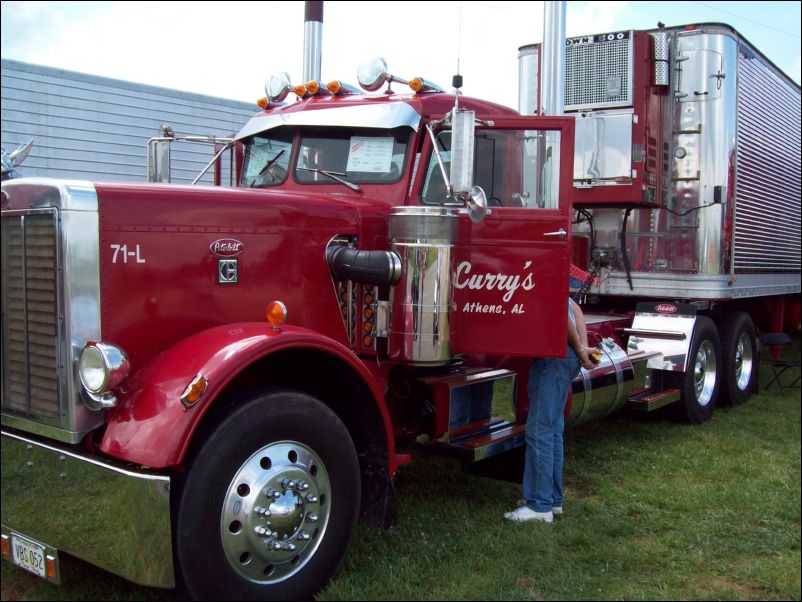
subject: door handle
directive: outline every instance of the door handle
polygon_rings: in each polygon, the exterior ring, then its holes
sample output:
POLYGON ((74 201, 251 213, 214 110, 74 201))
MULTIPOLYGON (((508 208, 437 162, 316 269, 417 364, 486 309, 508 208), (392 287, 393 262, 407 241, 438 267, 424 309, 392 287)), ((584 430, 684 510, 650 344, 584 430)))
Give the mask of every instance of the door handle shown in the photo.
POLYGON ((544 236, 554 236, 563 239, 567 236, 567 232, 562 228, 561 227, 558 231, 545 233, 544 236))

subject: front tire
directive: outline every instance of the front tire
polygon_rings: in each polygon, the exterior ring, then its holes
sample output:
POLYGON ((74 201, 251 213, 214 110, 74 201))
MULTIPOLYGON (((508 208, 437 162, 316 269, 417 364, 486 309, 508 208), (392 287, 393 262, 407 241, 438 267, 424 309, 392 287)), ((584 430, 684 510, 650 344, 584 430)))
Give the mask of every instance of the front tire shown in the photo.
POLYGON ((673 406, 675 418, 682 422, 701 423, 710 419, 714 411, 720 387, 721 346, 717 329, 710 318, 699 316, 697 320, 689 353, 687 371, 682 375, 681 392, 681 399, 673 406))
POLYGON ((243 399, 240 406, 216 427, 195 456, 184 485, 176 523, 176 553, 184 585, 194 599, 227 600, 309 599, 327 583, 348 552, 359 514, 360 476, 357 454, 346 427, 331 409, 308 395, 288 390, 256 393, 243 399))

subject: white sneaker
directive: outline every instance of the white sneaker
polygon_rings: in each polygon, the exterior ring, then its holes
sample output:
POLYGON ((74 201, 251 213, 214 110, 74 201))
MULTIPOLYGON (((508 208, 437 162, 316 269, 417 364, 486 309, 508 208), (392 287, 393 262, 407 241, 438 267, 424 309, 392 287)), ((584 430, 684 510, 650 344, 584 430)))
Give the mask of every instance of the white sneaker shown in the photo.
POLYGON ((526 506, 522 506, 513 511, 504 514, 504 519, 515 522, 527 522, 534 521, 552 523, 553 521, 553 514, 551 511, 545 512, 537 512, 526 506))

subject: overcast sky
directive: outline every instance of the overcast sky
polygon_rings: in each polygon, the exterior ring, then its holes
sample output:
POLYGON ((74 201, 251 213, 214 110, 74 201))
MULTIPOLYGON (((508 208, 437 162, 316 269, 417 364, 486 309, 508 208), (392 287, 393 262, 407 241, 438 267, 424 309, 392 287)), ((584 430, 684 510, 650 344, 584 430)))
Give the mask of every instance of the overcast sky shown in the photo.
MULTIPOLYGON (((270 73, 287 70, 294 83, 301 83, 302 71, 304 2, 2 2, 2 58, 250 102, 264 95, 264 78, 270 73)), ((357 63, 375 54, 386 58, 390 72, 405 79, 421 76, 449 90, 458 63, 465 82, 463 92, 517 108, 517 59, 519 46, 542 41, 543 3, 526 1, 426 2, 329 1, 324 3, 322 80, 340 79, 355 84, 357 63)), ((800 83, 800 2, 572 2, 567 2, 567 36, 631 29, 652 29, 660 20, 668 26, 704 22, 723 22, 731 25, 796 81, 800 83)))

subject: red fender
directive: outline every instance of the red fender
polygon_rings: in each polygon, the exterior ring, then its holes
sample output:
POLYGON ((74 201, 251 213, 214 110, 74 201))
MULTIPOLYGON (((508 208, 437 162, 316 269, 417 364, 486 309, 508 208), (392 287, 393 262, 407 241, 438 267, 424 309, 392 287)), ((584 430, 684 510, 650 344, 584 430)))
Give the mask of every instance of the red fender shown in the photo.
POLYGON ((286 325, 276 332, 268 323, 237 323, 217 327, 198 333, 176 344, 152 360, 118 389, 119 406, 107 414, 107 426, 100 447, 103 452, 116 458, 157 469, 179 465, 183 460, 195 429, 216 398, 229 382, 254 362, 276 352, 299 348, 323 351, 342 360, 358 373, 372 393, 383 419, 391 465, 389 475, 395 472, 395 450, 390 418, 381 393, 368 370, 349 349, 339 343, 310 330, 286 325), (200 400, 193 407, 185 408, 180 399, 188 384, 200 373, 207 379, 208 385, 200 400))

